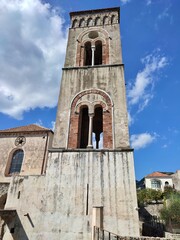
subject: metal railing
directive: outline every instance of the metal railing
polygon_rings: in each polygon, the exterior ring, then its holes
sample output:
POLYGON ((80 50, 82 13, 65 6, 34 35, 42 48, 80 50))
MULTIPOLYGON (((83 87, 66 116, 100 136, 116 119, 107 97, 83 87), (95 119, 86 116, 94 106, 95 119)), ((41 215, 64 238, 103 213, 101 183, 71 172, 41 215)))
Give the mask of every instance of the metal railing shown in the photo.
POLYGON ((103 229, 97 228, 99 227, 94 226, 94 240, 119 240, 123 238, 119 238, 121 237, 111 232, 107 231, 103 229))

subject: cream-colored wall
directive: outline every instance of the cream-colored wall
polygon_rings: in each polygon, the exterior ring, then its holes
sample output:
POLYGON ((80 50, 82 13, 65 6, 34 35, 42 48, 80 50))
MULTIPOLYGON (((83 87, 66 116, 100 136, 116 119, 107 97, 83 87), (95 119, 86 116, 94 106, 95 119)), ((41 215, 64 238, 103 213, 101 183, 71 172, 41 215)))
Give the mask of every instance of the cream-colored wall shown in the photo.
MULTIPOLYGON (((24 152, 24 156, 22 165, 20 175, 37 175, 41 174, 42 165, 44 160, 44 156, 46 143, 47 139, 47 133, 43 133, 21 134, 19 134, 25 136, 26 140, 26 143, 21 147, 19 147, 15 146, 15 139, 20 135, 16 134, 1 135, 0 140, 0 151, 1 155, 0 164, 0 182, 9 182, 11 178, 12 177, 5 177, 5 171, 9 158, 11 155, 12 151, 14 151, 17 149, 22 149, 24 152)), ((52 135, 53 134, 49 132, 48 142, 47 147, 48 149, 50 143, 53 141, 51 140, 49 143, 49 138, 52 139, 52 135)))
POLYGON ((83 68, 67 69, 63 71, 60 93, 57 112, 55 129, 53 143, 53 148, 67 148, 67 142, 69 130, 69 122, 71 103, 76 94, 86 89, 99 89, 103 90, 109 94, 111 98, 114 105, 113 108, 113 124, 114 144, 114 148, 125 148, 129 147, 129 141, 128 122, 126 102, 126 97, 124 77, 124 69, 122 65, 114 66, 102 66, 90 68, 83 68))
POLYGON ((174 186, 177 191, 180 191, 180 170, 178 170, 172 175, 173 181, 174 186))
POLYGON ((151 182, 153 179, 158 180, 160 180, 161 184, 161 186, 160 190, 164 191, 165 182, 169 182, 169 186, 173 187, 171 186, 173 186, 172 177, 166 178, 161 178, 157 177, 159 178, 145 178, 145 187, 148 188, 152 188, 151 182))
POLYGON ((109 64, 122 64, 122 54, 121 45, 119 28, 120 28, 119 24, 115 24, 113 25, 109 25, 97 27, 93 27, 87 28, 88 27, 82 28, 69 29, 69 33, 68 40, 66 55, 64 67, 76 67, 76 59, 78 47, 78 42, 77 40, 80 34, 88 30, 91 31, 97 31, 98 33, 98 29, 101 29, 106 30, 108 36, 109 50, 109 64))
MULTIPOLYGON (((103 206, 103 227, 104 229, 118 234, 122 236, 139 236, 139 226, 135 185, 133 158, 133 152, 110 151, 78 151, 76 152, 64 151, 62 152, 55 152, 49 154, 47 174, 42 176, 16 177, 12 179, 8 193, 8 197, 5 209, 16 209, 17 213, 28 239, 36 239, 41 240, 48 239, 57 240, 55 239, 72 240, 90 240, 92 227, 92 210, 93 206, 103 206), (34 226, 33 228, 26 214, 28 214, 34 226), (18 199, 18 192, 20 192, 20 198, 18 199)), ((19 235, 22 231, 18 228, 16 239, 26 239, 19 235)))

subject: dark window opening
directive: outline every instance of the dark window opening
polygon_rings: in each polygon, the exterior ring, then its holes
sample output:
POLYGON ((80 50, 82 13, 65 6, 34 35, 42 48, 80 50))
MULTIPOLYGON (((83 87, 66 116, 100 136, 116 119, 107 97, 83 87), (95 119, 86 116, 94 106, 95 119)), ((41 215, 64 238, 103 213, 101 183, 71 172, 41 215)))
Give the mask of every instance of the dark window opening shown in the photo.
POLYGON ((15 228, 10 228, 10 233, 13 234, 14 234, 15 230, 15 228))
POLYGON ((96 41, 95 48, 94 63, 96 65, 101 65, 102 63, 102 43, 103 42, 99 41, 97 43, 96 41))
POLYGON ((95 135, 95 148, 98 149, 100 148, 100 145, 99 144, 101 139, 100 139, 103 134, 102 135, 103 129, 103 110, 101 106, 100 107, 96 107, 95 110, 95 114, 93 120, 93 132, 95 135))
POLYGON ((114 24, 115 22, 115 17, 116 16, 112 15, 111 22, 111 24, 114 24))
POLYGON ((88 27, 89 26, 92 26, 93 25, 93 21, 92 18, 89 18, 87 22, 88 27))
POLYGON ((16 173, 20 173, 23 159, 24 155, 24 154, 23 150, 18 149, 20 150, 15 151, 12 157, 11 163, 9 171, 9 174, 16 173))
POLYGON ((104 25, 108 24, 108 17, 106 15, 103 19, 103 25, 104 25))
POLYGON ((82 108, 81 107, 79 118, 79 145, 78 147, 82 148, 86 148, 88 144, 88 138, 89 126, 89 122, 88 107, 86 106, 82 108))
POLYGON ((77 27, 77 23, 78 23, 77 19, 75 19, 72 24, 72 28, 73 28, 77 27))
POLYGON ((85 25, 85 20, 83 19, 81 19, 79 25, 79 27, 84 27, 85 25))
POLYGON ((101 25, 100 24, 100 17, 97 17, 95 20, 95 26, 101 25))
POLYGON ((92 56, 91 43, 89 42, 88 41, 85 45, 85 49, 84 54, 85 52, 84 61, 85 59, 84 64, 85 66, 90 65, 92 65, 92 56))
POLYGON ((167 180, 165 183, 165 186, 169 186, 169 182, 167 180))

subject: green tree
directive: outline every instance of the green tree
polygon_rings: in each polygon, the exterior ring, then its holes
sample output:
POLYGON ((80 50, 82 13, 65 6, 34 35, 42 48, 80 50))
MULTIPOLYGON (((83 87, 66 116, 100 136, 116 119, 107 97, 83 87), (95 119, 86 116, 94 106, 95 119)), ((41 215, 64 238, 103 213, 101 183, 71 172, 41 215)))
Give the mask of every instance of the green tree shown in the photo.
POLYGON ((173 193, 176 193, 176 190, 171 186, 165 186, 164 189, 164 193, 163 194, 165 199, 169 198, 173 193))
POLYGON ((173 193, 175 194, 171 194, 170 198, 167 200, 166 201, 163 208, 160 211, 160 215, 161 217, 165 222, 167 225, 169 222, 174 223, 180 223, 180 194, 178 193, 173 193))
POLYGON ((141 206, 146 204, 151 203, 155 201, 156 202, 163 199, 163 195, 162 191, 158 190, 150 189, 141 189, 143 190, 138 190, 137 193, 138 205, 141 206))

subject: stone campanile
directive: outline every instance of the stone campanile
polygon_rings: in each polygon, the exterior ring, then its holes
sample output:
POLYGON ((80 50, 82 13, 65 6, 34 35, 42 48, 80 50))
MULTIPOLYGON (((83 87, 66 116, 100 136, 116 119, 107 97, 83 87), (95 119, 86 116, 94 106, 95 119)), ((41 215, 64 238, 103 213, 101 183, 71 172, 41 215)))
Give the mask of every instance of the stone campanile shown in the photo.
POLYGON ((94 236, 94 227, 99 227, 107 231, 112 232, 120 236, 139 236, 139 229, 133 155, 133 151, 130 147, 129 140, 125 85, 124 76, 124 66, 122 62, 122 56, 119 19, 120 19, 120 8, 109 8, 107 9, 102 9, 74 12, 70 13, 71 20, 64 67, 62 71, 62 76, 53 144, 53 148, 49 150, 49 165, 47 171, 48 177, 56 168, 56 180, 55 185, 57 185, 56 194, 57 202, 56 208, 59 213, 59 223, 58 227, 61 231, 60 235, 61 239, 82 239, 87 240, 94 236))
MULTIPOLYGON (((1 196, 1 205, 4 205, 4 197, 7 193, 7 198, 4 209, 0 209, 0 215, 4 222, 1 226, 7 226, 0 232, 4 240, 16 239, 21 240, 47 239, 56 240, 88 240, 111 239, 125 239, 118 236, 126 236, 139 237, 139 223, 138 216, 134 168, 133 151, 129 145, 129 141, 125 86, 121 47, 119 24, 119 8, 110 8, 70 13, 71 25, 69 32, 65 63, 62 73, 61 85, 53 144, 48 138, 47 129, 26 129, 18 128, 21 134, 26 134, 26 144, 24 148, 26 160, 20 173, 11 177, 8 193, 4 192, 1 196), (48 156, 46 159, 46 151, 48 147, 48 156), (33 133, 33 137, 28 136, 33 133)), ((13 128, 13 132, 4 132, 7 136, 9 146, 14 148, 14 138, 17 129, 13 128)), ((6 156, 8 151, 4 144, 7 140, 2 139, 2 156, 6 156)), ((21 145, 16 149, 22 153, 21 145)), ((6 183, 2 176, 1 172, 2 183, 6 183)))
POLYGON ((128 122, 127 117, 126 98, 124 76, 124 67, 122 63, 122 58, 119 23, 119 8, 112 8, 110 9, 83 11, 70 13, 71 19, 71 26, 69 33, 65 63, 63 70, 61 86, 56 123, 54 140, 53 144, 54 148, 76 149, 83 148, 92 148, 92 144, 96 149, 100 147, 106 149, 125 149, 129 148, 128 122))

